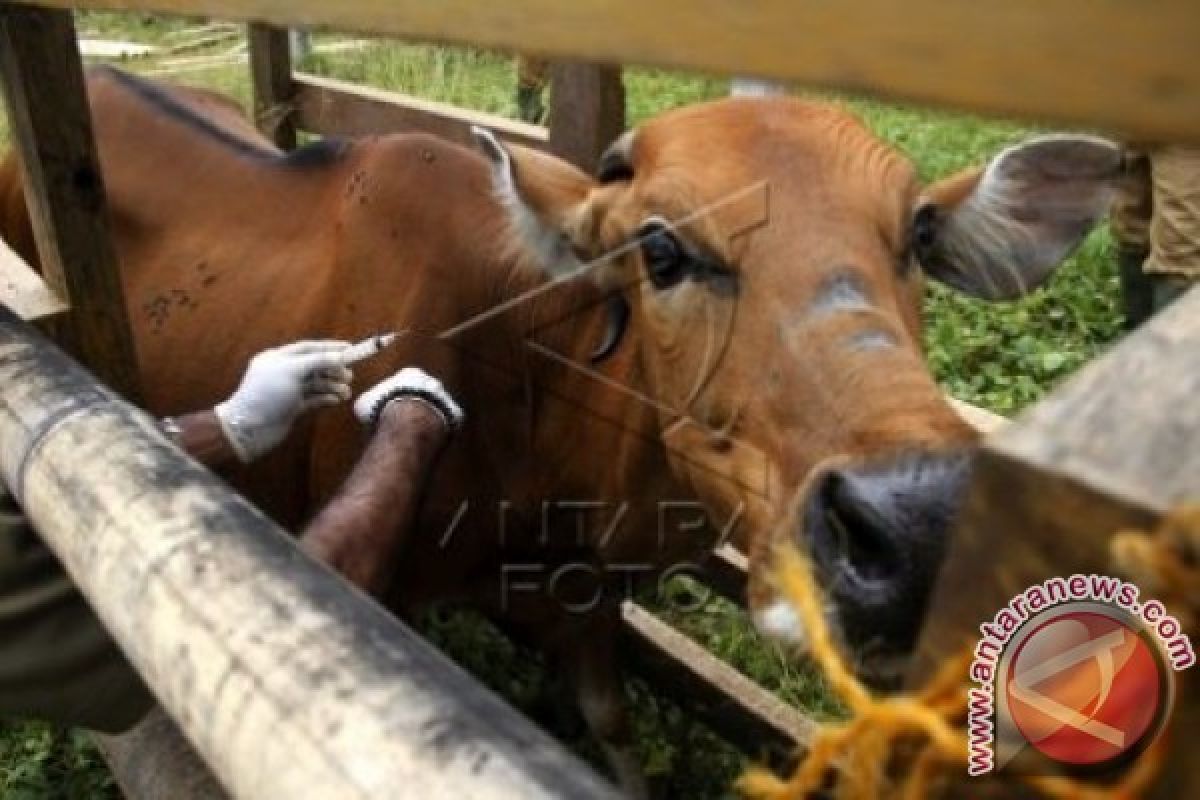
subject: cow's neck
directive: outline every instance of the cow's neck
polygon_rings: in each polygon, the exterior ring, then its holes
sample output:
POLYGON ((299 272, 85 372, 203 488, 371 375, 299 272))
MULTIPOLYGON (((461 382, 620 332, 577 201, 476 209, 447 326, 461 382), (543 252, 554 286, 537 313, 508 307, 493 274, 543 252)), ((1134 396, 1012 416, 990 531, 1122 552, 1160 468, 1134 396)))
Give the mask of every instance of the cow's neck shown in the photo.
MULTIPOLYGON (((607 525, 621 515, 620 527, 605 544, 606 556, 618 553, 639 558, 656 557, 640 551, 648 544, 658 547, 655 537, 644 535, 654 524, 662 501, 686 501, 672 478, 661 442, 657 410, 645 395, 644 377, 638 354, 638 330, 631 328, 612 357, 598 365, 590 360, 608 325, 603 297, 587 285, 560 288, 507 318, 502 339, 508 341, 507 360, 515 380, 508 391, 521 396, 520 411, 481 433, 494 439, 488 449, 494 462, 503 466, 504 500, 521 507, 524 518, 540 532, 555 507, 561 525, 572 529, 576 518, 590 516, 589 528, 596 533, 596 524, 607 525), (519 430, 520 455, 496 433, 497 429, 519 430)), ((509 299, 534 287, 526 277, 522 282, 509 277, 504 283, 509 299)))

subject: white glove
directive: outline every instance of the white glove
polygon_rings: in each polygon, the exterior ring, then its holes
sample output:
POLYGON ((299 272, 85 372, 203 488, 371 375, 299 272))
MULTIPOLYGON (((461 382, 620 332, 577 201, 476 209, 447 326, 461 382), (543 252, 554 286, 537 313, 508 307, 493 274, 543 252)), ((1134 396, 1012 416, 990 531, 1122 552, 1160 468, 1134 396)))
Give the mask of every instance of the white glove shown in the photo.
POLYGON ((436 378, 415 367, 408 367, 403 369, 364 392, 354 402, 354 412, 360 421, 372 430, 377 426, 384 407, 393 400, 403 397, 415 398, 426 403, 440 415, 448 430, 453 431, 460 427, 465 415, 460 407, 436 378))
POLYGON ((352 372, 342 364, 342 354, 351 344, 343 341, 321 340, 299 342, 262 352, 251 360, 237 390, 229 399, 215 407, 214 411, 228 440, 242 462, 251 462, 282 442, 299 414, 315 408, 335 405, 350 398, 352 372))

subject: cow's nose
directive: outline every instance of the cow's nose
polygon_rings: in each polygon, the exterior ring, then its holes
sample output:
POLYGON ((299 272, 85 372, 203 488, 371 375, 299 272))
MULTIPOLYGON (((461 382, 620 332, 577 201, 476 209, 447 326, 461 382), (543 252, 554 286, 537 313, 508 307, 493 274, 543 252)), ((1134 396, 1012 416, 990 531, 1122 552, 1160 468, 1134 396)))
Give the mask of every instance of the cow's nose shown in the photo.
POLYGON ((896 656, 912 651, 945 548, 949 527, 959 507, 965 487, 968 459, 962 454, 916 453, 883 462, 825 470, 814 482, 805 509, 803 531, 819 575, 832 602, 848 645, 860 655, 869 652, 896 656))

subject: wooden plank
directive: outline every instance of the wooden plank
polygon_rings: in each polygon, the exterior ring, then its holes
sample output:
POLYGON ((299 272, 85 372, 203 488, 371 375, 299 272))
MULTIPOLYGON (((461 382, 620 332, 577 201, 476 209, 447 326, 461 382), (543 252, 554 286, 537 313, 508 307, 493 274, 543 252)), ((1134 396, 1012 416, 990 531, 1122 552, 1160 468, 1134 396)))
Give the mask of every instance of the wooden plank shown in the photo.
POLYGON ((529 800, 615 798, 617 793, 591 770, 380 606, 304 555, 290 536, 167 440, 155 419, 122 401, 10 312, 0 307, 0 477, 126 655, 232 796, 248 798, 389 798, 419 792, 421 797, 529 800))
POLYGON ((746 585, 748 574, 748 558, 733 545, 726 543, 715 549, 708 559, 703 564, 705 584, 716 591, 719 595, 740 606, 746 606, 746 585))
POLYGON ((494 115, 462 109, 454 106, 308 74, 295 73, 297 124, 303 129, 324 135, 356 136, 405 131, 426 131, 474 148, 474 141, 470 133, 471 126, 477 125, 488 128, 506 141, 530 147, 545 148, 548 141, 547 129, 494 115))
POLYGON ((1000 430, 1008 424, 1009 419, 988 410, 957 399, 953 397, 947 396, 949 403, 959 414, 965 420, 982 435, 987 436, 1000 430))
POLYGON ((168 32, 164 34, 164 40, 182 40, 215 33, 221 31, 237 34, 241 32, 238 25, 227 22, 214 22, 211 23, 168 32))
POLYGON ((237 40, 241 34, 236 27, 211 34, 177 42, 169 46, 169 53, 176 55, 180 55, 210 48, 216 45, 237 40))
POLYGON ((812 740, 817 723, 754 682, 689 638, 634 603, 623 603, 623 649, 637 672, 647 677, 657 691, 662 691, 718 734, 750 756, 781 764, 791 759, 812 740))
MULTIPOLYGON (((1152 530, 1167 510, 1180 503, 1200 498, 1200 289, 1193 290, 987 441, 974 469, 972 488, 942 571, 912 674, 919 677, 958 648, 977 641, 980 623, 988 621, 1019 592, 1050 577, 1113 573, 1108 549, 1112 533, 1125 528, 1152 530)), ((1158 797, 1200 797, 1200 772, 1189 754, 1192 742, 1187 735, 1173 737, 1176 749, 1166 762, 1167 777, 1158 797)), ((1177 676, 1186 683, 1175 712, 1177 731, 1200 730, 1199 671, 1192 669, 1177 676)))
POLYGON ((56 292, 46 283, 44 279, 19 257, 4 241, 0 239, 0 305, 6 306, 24 320, 29 321, 57 315, 67 310, 68 306, 56 292))
POLYGON ((837 3, 808 0, 760 0, 752 4, 713 0, 515 0, 499 3, 476 0, 341 0, 38 0, 59 7, 138 9, 261 20, 278 25, 320 25, 375 34, 455 42, 608 63, 649 64, 798 81, 806 84, 874 93, 896 99, 1106 128, 1150 140, 1200 140, 1200 62, 1195 57, 1196 32, 1200 29, 1200 4, 1192 0, 1144 0, 1137 2, 1082 0, 1009 0, 991 3, 956 0, 847 0, 837 3))
POLYGON ((254 114, 256 125, 263 134, 283 150, 293 150, 298 143, 295 119, 295 87, 293 79, 289 34, 287 30, 260 24, 249 24, 247 34, 254 101, 254 114))
POLYGON ((551 67, 551 86, 549 111, 550 151, 590 174, 594 171, 603 152, 625 129, 625 99, 620 66, 568 62, 554 62, 551 67))
POLYGON ((100 378, 132 400, 137 394, 137 366, 115 251, 111 241, 103 181, 98 162, 71 13, 5 4, 0 7, 0 69, 10 122, 21 157, 22 175, 44 276, 56 293, 70 303, 73 311, 63 322, 63 342, 100 378))

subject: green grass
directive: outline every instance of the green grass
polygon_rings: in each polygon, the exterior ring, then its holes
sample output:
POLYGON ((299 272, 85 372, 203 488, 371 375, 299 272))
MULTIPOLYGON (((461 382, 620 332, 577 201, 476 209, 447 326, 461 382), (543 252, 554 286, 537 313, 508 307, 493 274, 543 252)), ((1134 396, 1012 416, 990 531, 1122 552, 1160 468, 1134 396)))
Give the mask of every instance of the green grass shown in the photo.
POLYGON ((0 799, 9 800, 115 800, 120 794, 86 732, 32 722, 0 720, 0 799))
MULTIPOLYGON (((986 305, 935 287, 928 294, 926 344, 933 371, 946 389, 960 398, 1009 415, 1039 398, 1118 335, 1120 325, 1110 236, 1100 229, 1045 288, 1014 304, 986 305)), ((514 117, 514 63, 507 55, 425 45, 380 43, 363 52, 313 57, 306 70, 514 117)), ((479 677, 589 758, 598 758, 576 718, 554 699, 554 681, 537 655, 520 649, 470 614, 431 613, 423 625, 426 634, 479 677)), ((743 758, 636 680, 629 683, 641 756, 651 779, 666 796, 697 798, 727 797, 731 780, 744 766, 743 758)), ((922 177, 931 180, 985 160, 999 148, 1031 132, 1029 127, 957 114, 901 107, 863 99, 824 96, 854 108, 877 132, 913 158, 922 177)), ((79 735, 34 724, 0 724, 0 798, 103 798, 115 795, 102 767, 79 735)), ((707 600, 698 612, 674 613, 669 598, 656 604, 667 620, 790 702, 824 716, 839 712, 819 678, 758 637, 739 608, 718 599, 707 600)), ((626 74, 629 119, 634 124, 662 110, 725 94, 725 80, 653 69, 629 69, 626 74)), ((151 42, 192 23, 90 13, 81 15, 79 29, 151 42)), ((247 68, 240 66, 184 75, 185 83, 204 83, 248 102, 247 68)), ((700 591, 679 579, 667 587, 668 594, 700 591)), ((155 61, 138 61, 126 65, 140 72, 155 67, 155 61)))

